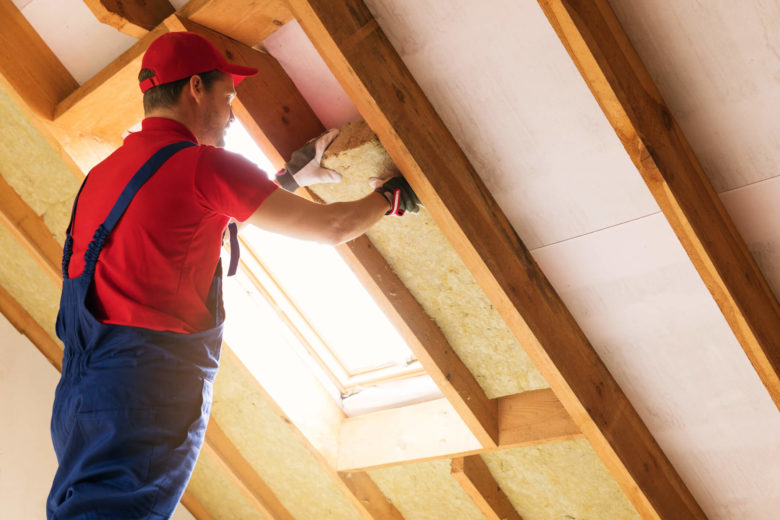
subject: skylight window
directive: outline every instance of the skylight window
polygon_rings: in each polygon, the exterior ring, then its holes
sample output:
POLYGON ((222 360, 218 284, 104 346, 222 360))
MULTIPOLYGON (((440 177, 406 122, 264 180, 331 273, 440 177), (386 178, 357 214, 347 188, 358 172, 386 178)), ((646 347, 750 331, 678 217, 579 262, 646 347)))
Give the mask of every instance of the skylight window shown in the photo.
MULTIPOLYGON (((263 338, 296 349, 314 365, 318 378, 344 401, 371 388, 361 396, 358 408, 362 411, 438 397, 438 391, 404 341, 333 247, 292 239, 247 226, 242 231, 242 274, 231 283, 240 285, 227 291, 243 301, 235 312, 251 323, 234 325, 242 329, 241 336, 257 336, 256 327, 252 326, 251 312, 263 312, 254 321, 267 327, 267 319, 278 320, 277 325, 267 328, 274 331, 274 338, 263 338), (278 323, 282 323, 287 329, 286 333, 280 331, 278 323), (253 310, 247 315, 249 299, 253 310)), ((246 156, 268 172, 273 171, 270 161, 264 156, 244 128, 235 121, 227 135, 226 148, 246 156)), ((225 332, 229 342, 245 343, 247 338, 236 338, 236 329, 225 332)), ((226 301, 230 313, 235 302, 226 301)))

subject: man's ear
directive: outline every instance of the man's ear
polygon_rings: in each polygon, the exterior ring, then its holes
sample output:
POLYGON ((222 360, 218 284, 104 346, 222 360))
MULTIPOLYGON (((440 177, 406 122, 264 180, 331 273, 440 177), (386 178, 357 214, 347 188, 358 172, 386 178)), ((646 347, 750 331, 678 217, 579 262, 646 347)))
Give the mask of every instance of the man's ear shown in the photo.
POLYGON ((188 93, 195 101, 199 103, 203 96, 205 92, 204 85, 202 79, 199 75, 194 75, 190 77, 188 88, 188 93))

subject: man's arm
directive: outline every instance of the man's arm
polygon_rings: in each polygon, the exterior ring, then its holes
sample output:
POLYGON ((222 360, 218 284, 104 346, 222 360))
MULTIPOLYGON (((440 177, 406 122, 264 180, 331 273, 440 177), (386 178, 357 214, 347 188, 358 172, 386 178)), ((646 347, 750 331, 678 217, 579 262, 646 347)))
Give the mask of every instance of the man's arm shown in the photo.
POLYGON ((248 222, 262 229, 300 239, 309 240, 334 245, 348 241, 360 236, 385 215, 389 208, 388 200, 382 194, 374 192, 363 198, 353 201, 321 204, 299 197, 281 189, 277 189, 269 195, 248 220, 248 222))

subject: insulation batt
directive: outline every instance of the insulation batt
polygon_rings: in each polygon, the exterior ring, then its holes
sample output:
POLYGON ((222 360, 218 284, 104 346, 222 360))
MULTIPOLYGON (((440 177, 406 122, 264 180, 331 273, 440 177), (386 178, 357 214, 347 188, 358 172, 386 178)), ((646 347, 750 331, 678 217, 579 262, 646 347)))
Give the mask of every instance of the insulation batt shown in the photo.
MULTIPOLYGON (((384 218, 367 233, 373 244, 428 314, 438 325, 453 348, 490 398, 508 395, 548 386, 464 264, 425 209, 418 214, 384 218)), ((343 174, 342 183, 313 186, 311 190, 327 202, 351 200, 367 195, 372 190, 367 182, 370 177, 378 177, 387 169, 393 167, 393 163, 375 135, 363 121, 345 125, 338 137, 325 153, 322 165, 343 174)))

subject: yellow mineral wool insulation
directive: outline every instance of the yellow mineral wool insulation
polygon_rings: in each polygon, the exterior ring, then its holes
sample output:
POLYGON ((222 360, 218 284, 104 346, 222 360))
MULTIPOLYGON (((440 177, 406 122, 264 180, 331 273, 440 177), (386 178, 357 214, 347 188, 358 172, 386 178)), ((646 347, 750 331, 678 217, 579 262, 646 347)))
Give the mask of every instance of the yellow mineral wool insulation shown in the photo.
POLYGON ((0 251, 2 251, 2 262, 0 262, 0 285, 7 290, 9 294, 23 306, 36 321, 52 338, 56 340, 55 325, 59 304, 60 290, 29 255, 4 226, 0 224, 0 251))
POLYGON ((585 439, 569 441, 481 454, 495 479, 524 520, 574 519, 581 520, 638 520, 639 516, 624 494, 585 439))
POLYGON ((214 403, 212 414, 222 429, 288 510, 295 518, 325 520, 359 520, 360 516, 311 453, 289 423, 279 417, 257 388, 257 382, 251 381, 246 372, 239 369, 229 357, 224 357, 215 385, 214 403))
MULTIPOLYGON (((454 349, 488 395, 492 398, 548 386, 464 264, 427 212, 423 208, 419 214, 384 218, 366 234, 429 315, 438 325, 454 349)), ((348 200, 365 196, 371 189, 367 182, 368 178, 380 175, 393 164, 387 153, 363 121, 346 125, 326 154, 322 164, 344 175, 341 183, 316 185, 312 190, 326 201, 348 200)))
POLYGON ((0 88, 0 173, 6 181, 39 216, 43 217, 45 224, 61 244, 64 240, 65 230, 69 220, 72 202, 80 183, 59 155, 27 118, 6 92, 0 88))
POLYGON ((233 483, 216 462, 204 452, 201 452, 189 484, 188 489, 194 496, 209 512, 217 520, 272 520, 261 514, 233 483))
POLYGON ((463 489, 451 475, 451 464, 449 459, 404 465, 369 471, 369 475, 385 495, 401 513, 405 520, 484 520, 483 516, 463 489))

